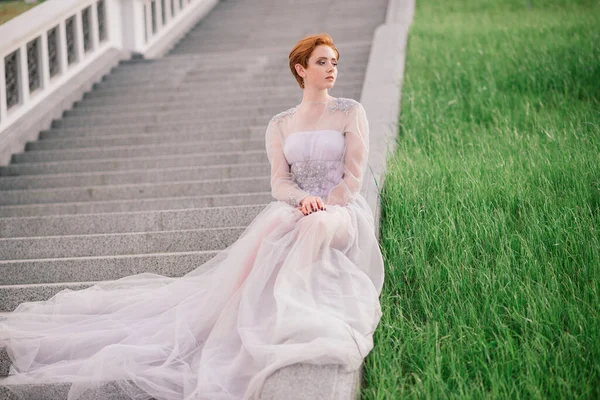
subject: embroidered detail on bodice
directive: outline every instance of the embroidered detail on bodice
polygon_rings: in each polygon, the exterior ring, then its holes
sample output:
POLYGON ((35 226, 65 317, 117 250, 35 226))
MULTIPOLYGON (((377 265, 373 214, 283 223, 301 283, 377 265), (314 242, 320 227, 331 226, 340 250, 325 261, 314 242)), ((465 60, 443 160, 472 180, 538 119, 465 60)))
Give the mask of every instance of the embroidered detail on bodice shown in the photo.
MULTIPOLYGON (((351 110, 355 107, 359 105, 359 102, 353 99, 349 98, 338 98, 330 103, 327 109, 332 113, 339 110, 346 114, 349 114, 351 110)), ((300 105, 296 106, 275 115, 272 119, 272 121, 277 121, 285 117, 293 115, 297 110, 300 105)))
POLYGON ((318 196, 324 198, 335 185, 339 183, 341 176, 340 166, 341 162, 338 160, 308 160, 291 163, 290 170, 294 175, 296 182, 300 188, 314 196, 318 196))
POLYGON ((337 98, 336 102, 332 102, 332 104, 329 108, 330 112, 334 112, 337 110, 339 110, 347 114, 355 107, 359 105, 359 102, 353 99, 347 98, 337 98))
POLYGON ((292 115, 296 112, 297 107, 298 106, 294 107, 279 113, 272 117, 272 121, 277 121, 287 116, 291 116, 292 115))

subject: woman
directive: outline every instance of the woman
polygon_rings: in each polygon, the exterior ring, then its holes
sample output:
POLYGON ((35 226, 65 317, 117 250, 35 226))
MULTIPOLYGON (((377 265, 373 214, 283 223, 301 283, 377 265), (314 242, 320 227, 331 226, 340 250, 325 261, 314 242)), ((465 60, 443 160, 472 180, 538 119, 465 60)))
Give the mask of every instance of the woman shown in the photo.
MULTIPOLYGON (((235 243, 183 277, 171 278, 145 272, 77 291, 63 290, 48 301, 24 303, 0 323, 0 347, 6 346, 14 365, 5 384, 52 382, 72 382, 68 400, 78 399, 85 390, 113 380, 135 399, 258 399, 265 379, 278 368, 295 363, 343 364, 348 372, 357 369, 373 346, 372 336, 381 316, 379 298, 384 276, 382 257, 373 230, 373 217, 365 200, 359 193, 368 154, 368 124, 363 107, 355 100, 330 97, 328 91, 336 82, 339 53, 329 36, 325 34, 303 38, 289 54, 290 68, 303 91, 302 103, 271 118, 266 131, 266 148, 271 167, 271 183, 274 199, 250 224, 235 243)), ((11 390, 19 393, 23 386, 14 386, 11 390)))

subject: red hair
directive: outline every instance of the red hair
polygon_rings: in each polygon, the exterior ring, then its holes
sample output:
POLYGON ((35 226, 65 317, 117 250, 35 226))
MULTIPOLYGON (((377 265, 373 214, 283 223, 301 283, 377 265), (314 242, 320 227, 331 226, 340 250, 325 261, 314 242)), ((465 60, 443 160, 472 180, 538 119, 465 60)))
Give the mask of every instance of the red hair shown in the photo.
POLYGON ((298 74, 294 66, 299 63, 305 68, 307 68, 309 58, 316 47, 320 45, 328 45, 336 53, 336 57, 339 61, 339 51, 335 46, 331 37, 325 33, 316 35, 308 36, 298 41, 292 50, 289 55, 289 66, 300 87, 303 88, 303 79, 298 74))

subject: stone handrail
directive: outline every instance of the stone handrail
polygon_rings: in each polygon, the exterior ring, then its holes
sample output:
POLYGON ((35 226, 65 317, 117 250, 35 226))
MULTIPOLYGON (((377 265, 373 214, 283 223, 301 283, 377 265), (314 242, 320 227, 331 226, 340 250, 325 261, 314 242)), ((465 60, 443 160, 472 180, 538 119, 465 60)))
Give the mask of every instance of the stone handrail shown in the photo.
POLYGON ((178 29, 178 25, 200 9, 212 8, 219 0, 48 0, 0 26, 0 135, 12 124, 110 49, 116 48, 146 55, 154 55, 156 45, 173 31, 178 29))

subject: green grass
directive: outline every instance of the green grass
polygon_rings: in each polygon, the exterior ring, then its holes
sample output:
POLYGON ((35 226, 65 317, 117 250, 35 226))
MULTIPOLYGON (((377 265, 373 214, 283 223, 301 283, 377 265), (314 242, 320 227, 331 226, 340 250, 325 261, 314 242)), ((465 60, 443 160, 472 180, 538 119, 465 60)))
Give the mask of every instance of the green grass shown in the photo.
POLYGON ((463 398, 538 399, 600 399, 600 1, 419 0, 409 39, 397 151, 390 163, 382 198, 381 242, 386 264, 386 280, 381 297, 383 316, 375 335, 375 347, 367 358, 362 393, 362 399, 420 398, 425 399, 463 398))
POLYGON ((26 4, 23 0, 19 1, 0 1, 0 25, 6 22, 20 14, 24 13, 38 4, 26 4))

